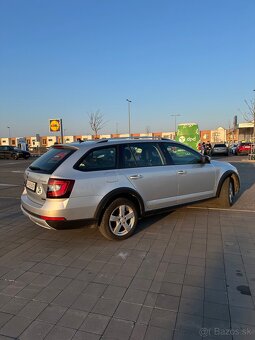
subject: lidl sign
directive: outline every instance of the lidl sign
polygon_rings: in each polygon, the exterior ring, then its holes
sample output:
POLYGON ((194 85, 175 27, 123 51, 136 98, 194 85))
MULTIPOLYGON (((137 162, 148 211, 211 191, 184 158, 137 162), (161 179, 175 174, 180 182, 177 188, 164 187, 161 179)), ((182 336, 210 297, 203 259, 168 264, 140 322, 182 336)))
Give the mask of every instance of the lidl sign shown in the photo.
POLYGON ((61 131, 61 120, 59 119, 50 119, 49 122, 49 131, 52 132, 56 132, 61 131))

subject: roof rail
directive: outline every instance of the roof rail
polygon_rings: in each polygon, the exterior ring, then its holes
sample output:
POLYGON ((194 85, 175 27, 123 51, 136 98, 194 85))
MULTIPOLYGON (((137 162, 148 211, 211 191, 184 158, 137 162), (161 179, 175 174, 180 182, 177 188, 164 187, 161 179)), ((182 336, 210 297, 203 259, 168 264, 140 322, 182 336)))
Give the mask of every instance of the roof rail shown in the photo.
MULTIPOLYGON (((98 139, 94 140, 97 144, 98 143, 108 142, 108 139, 98 139)), ((93 141, 93 140, 92 139, 92 141, 93 141)))
POLYGON ((91 140, 97 142, 97 143, 101 143, 109 141, 120 140, 129 140, 150 139, 155 140, 153 139, 160 140, 170 140, 172 139, 162 137, 160 136, 133 136, 129 137, 117 137, 106 139, 101 139, 91 140))

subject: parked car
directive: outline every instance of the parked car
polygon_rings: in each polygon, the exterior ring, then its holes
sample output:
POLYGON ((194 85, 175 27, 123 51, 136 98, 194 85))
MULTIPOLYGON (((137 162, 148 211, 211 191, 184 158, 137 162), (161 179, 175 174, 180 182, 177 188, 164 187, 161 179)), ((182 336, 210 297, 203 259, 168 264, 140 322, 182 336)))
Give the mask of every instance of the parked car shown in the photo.
POLYGON ((229 155, 229 151, 227 145, 224 143, 215 143, 212 148, 211 153, 211 155, 223 155, 227 156, 229 155))
POLYGON ((135 230, 139 218, 159 211, 210 198, 216 198, 216 205, 223 207, 231 206, 239 189, 239 177, 237 169, 229 163, 211 160, 188 146, 171 140, 139 139, 117 139, 113 140, 102 140, 53 146, 50 150, 32 163, 25 171, 25 187, 21 199, 21 209, 33 222, 43 227, 57 229, 67 227, 82 226, 88 223, 96 224, 103 235, 109 239, 124 239, 130 236, 135 230))
POLYGON ((12 146, 0 146, 0 158, 13 159, 17 159, 22 158, 26 159, 30 157, 30 153, 28 151, 24 151, 20 149, 16 148, 12 146))
POLYGON ((19 148, 14 148, 18 155, 18 158, 21 158, 28 159, 31 155, 29 151, 26 151, 19 148))
POLYGON ((251 153, 251 143, 247 142, 239 142, 236 148, 236 154, 239 155, 249 155, 247 154, 251 153))
POLYGON ((230 145, 229 149, 232 154, 235 155, 236 155, 236 149, 238 145, 238 143, 232 143, 234 144, 230 145))

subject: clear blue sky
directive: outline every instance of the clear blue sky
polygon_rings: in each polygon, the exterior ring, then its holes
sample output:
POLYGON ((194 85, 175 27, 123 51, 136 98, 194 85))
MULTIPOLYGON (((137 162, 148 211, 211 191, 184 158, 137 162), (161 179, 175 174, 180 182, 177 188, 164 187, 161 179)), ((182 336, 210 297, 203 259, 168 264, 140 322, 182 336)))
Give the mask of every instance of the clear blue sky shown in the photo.
POLYGON ((227 127, 237 113, 238 121, 244 121, 238 109, 245 111, 244 99, 252 99, 254 95, 255 81, 255 24, 254 20, 255 0, 69 0, 0 0, 0 137, 8 136, 7 126, 11 126, 11 135, 16 136, 42 134, 48 134, 48 118, 63 118, 66 134, 85 134, 91 132, 88 122, 88 113, 100 110, 107 122, 101 133, 115 133, 117 124, 120 133, 128 132, 128 109, 126 98, 131 99, 131 124, 132 132, 144 132, 148 126, 151 131, 174 131, 174 118, 169 114, 180 114, 176 122, 197 122, 201 129, 213 129, 219 126, 227 127))

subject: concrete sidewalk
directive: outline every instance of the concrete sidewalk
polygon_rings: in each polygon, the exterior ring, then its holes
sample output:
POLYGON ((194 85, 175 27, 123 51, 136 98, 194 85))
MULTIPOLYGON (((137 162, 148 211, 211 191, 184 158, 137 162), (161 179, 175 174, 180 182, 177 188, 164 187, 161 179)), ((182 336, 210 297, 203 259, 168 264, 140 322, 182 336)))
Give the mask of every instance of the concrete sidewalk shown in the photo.
POLYGON ((113 242, 105 240, 95 228, 63 231, 48 231, 34 225, 20 214, 17 204, 11 208, 3 209, 0 214, 0 339, 18 338, 23 339, 52 339, 56 340, 75 339, 117 339, 148 340, 163 339, 188 340, 199 339, 203 336, 207 339, 255 339, 255 308, 254 304, 255 284, 255 213, 228 212, 219 210, 181 209, 169 214, 156 216, 142 221, 137 233, 127 241, 113 242))

